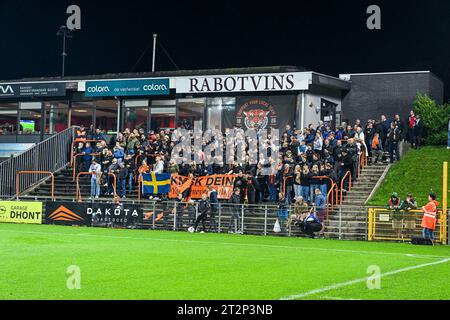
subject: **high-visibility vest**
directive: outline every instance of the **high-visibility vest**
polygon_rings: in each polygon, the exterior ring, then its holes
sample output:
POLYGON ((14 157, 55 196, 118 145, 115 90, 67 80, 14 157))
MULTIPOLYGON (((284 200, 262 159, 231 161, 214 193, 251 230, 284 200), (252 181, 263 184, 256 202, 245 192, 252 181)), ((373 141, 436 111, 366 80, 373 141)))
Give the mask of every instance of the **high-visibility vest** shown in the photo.
POLYGON ((437 202, 436 201, 432 201, 422 208, 424 211, 424 215, 423 217, 421 227, 429 229, 434 230, 436 225, 437 204, 437 202))

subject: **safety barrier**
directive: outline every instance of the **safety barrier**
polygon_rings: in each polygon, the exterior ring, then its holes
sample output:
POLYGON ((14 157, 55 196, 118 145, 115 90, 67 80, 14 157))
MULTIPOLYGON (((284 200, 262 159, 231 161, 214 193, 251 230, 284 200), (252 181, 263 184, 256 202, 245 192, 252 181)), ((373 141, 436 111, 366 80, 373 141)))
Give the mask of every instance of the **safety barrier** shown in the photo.
MULTIPOLYGON (((76 181, 76 200, 79 202, 83 201, 82 200, 81 192, 79 184, 79 177, 82 175, 92 175, 96 173, 94 172, 81 172, 77 174, 76 181)), ((114 194, 114 198, 115 202, 118 202, 117 187, 117 182, 116 175, 112 173, 108 173, 108 176, 113 176, 114 181, 113 186, 114 194)))
POLYGON ((20 191, 20 175, 26 175, 24 174, 35 175, 41 175, 43 174, 51 176, 51 196, 53 201, 55 200, 54 193, 54 176, 53 172, 47 171, 18 171, 16 174, 16 197, 17 201, 19 199, 20 191))
MULTIPOLYGON (((93 143, 97 143, 102 141, 104 140, 77 140, 74 138, 71 144, 70 164, 70 166, 74 166, 74 148, 76 143, 88 143, 86 142, 93 143)), ((77 127, 73 127, 74 131, 77 127)))
POLYGON ((77 157, 82 156, 97 156, 101 154, 99 153, 92 153, 90 154, 75 154, 73 157, 74 160, 72 170, 73 174, 72 175, 72 181, 75 181, 77 165, 77 157))
MULTIPOLYGON (((415 236, 422 237, 422 229, 421 224, 423 213, 421 210, 413 210, 407 211, 395 210, 391 210, 380 208, 368 208, 368 241, 375 241, 379 240, 388 241, 401 241, 405 242, 410 241, 411 237, 415 236)), ((438 210, 438 214, 436 217, 436 237, 435 242, 445 244, 447 241, 447 228, 445 216, 442 210, 438 210)))
POLYGON ((333 180, 331 187, 329 191, 327 192, 326 199, 327 204, 330 204, 332 209, 333 209, 336 203, 337 206, 338 196, 338 185, 333 180), (331 194, 331 198, 330 196, 331 194))
POLYGON ((138 174, 138 202, 142 201, 141 200, 142 186, 143 179, 142 181, 142 175, 140 174, 138 174))
POLYGON ((340 205, 342 205, 343 201, 343 192, 345 179, 348 177, 348 184, 349 188, 348 191, 351 191, 352 185, 352 178, 351 171, 347 171, 345 175, 343 177, 341 181, 340 188, 340 205))

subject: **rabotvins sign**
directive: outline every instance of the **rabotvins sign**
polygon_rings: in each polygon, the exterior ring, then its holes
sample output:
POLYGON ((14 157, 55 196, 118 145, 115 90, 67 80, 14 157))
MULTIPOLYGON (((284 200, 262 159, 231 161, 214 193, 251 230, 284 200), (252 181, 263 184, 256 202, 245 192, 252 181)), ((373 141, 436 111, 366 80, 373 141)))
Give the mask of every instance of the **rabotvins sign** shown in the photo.
POLYGON ((10 201, 0 201, 0 222, 14 223, 42 224, 42 202, 32 202, 10 201))
POLYGON ((110 204, 83 203, 71 202, 46 202, 46 216, 45 223, 50 224, 75 225, 86 226, 130 226, 142 222, 143 216, 143 211, 139 206, 123 204, 122 205, 110 204))
POLYGON ((309 84, 312 80, 312 72, 294 72, 292 73, 280 73, 258 74, 234 75, 203 76, 187 77, 180 77, 176 79, 176 93, 203 93, 226 92, 259 92, 282 91, 305 90, 309 89, 309 84))
POLYGON ((131 96, 154 95, 170 95, 170 81, 166 78, 162 78, 160 79, 149 79, 127 80, 92 81, 87 81, 85 87, 85 96, 91 97, 108 96, 131 96))

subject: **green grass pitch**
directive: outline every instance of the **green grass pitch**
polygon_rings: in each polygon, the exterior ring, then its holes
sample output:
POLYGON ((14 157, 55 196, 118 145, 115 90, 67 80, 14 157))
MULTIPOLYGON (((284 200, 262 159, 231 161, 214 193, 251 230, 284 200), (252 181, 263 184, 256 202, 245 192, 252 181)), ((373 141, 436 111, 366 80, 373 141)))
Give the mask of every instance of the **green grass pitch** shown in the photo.
POLYGON ((130 230, 39 225, 0 224, 0 299, 284 299, 450 299, 450 246, 419 247, 406 244, 336 241, 220 234, 192 234, 184 232, 172 232, 141 230, 130 230), (67 289, 67 268, 72 265, 78 266, 80 270, 80 289, 67 289), (369 289, 367 285, 368 266, 378 266, 382 275, 379 289, 369 289))

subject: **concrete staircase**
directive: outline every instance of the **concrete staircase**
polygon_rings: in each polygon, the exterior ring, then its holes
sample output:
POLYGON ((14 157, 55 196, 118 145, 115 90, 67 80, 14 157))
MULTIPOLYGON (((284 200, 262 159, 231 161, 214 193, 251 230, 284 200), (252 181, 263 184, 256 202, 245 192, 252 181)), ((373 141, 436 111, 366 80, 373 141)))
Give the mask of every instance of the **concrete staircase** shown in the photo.
POLYGON ((367 210, 364 205, 389 165, 385 163, 381 163, 367 166, 363 168, 357 181, 352 184, 352 189, 346 193, 341 206, 329 211, 329 219, 325 234, 327 238, 355 240, 366 240, 367 230, 367 210))
POLYGON ((343 205, 349 206, 360 206, 364 205, 366 201, 372 192, 376 185, 379 180, 385 171, 388 165, 383 163, 384 164, 376 164, 367 166, 363 168, 356 182, 352 183, 352 190, 347 192, 343 201, 343 205))
MULTIPOLYGON (((68 199, 75 198, 76 192, 76 182, 72 180, 73 173, 71 168, 66 168, 56 173, 55 174, 55 182, 54 191, 56 199, 68 199)), ((27 193, 28 196, 44 197, 51 195, 51 181, 52 180, 48 179, 42 183, 32 190, 27 193)), ((82 175, 79 179, 79 185, 82 197, 83 200, 87 200, 90 196, 90 182, 91 176, 86 175, 82 175)), ((128 195, 127 193, 127 198, 136 199, 138 195, 136 182, 133 186, 133 193, 128 195)), ((104 194, 107 188, 101 185, 101 194, 104 194)), ((111 200, 112 196, 107 196, 105 195, 103 200, 107 201, 111 200)))

